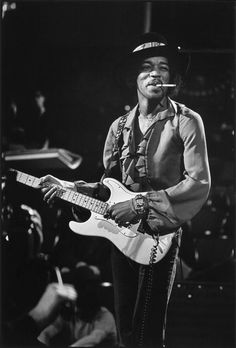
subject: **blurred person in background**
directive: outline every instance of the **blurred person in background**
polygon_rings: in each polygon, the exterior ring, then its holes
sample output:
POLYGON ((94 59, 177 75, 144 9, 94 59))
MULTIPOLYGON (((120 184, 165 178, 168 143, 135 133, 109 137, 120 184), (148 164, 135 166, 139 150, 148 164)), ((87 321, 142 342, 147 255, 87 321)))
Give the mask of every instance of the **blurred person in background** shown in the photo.
POLYGON ((24 124, 24 127, 26 135, 26 148, 31 149, 46 149, 50 147, 51 127, 50 121, 51 122, 50 116, 48 113, 46 102, 47 99, 44 93, 40 90, 36 90, 29 95, 22 110, 22 116, 24 124))
POLYGON ((19 116, 18 103, 16 99, 12 97, 5 101, 5 105, 3 102, 3 106, 2 129, 2 151, 14 150, 18 150, 25 149, 25 132, 23 122, 19 116))
POLYGON ((48 110, 47 99, 44 93, 40 90, 35 90, 32 92, 25 92, 25 96, 19 96, 16 98, 11 98, 5 102, 3 117, 3 150, 15 150, 38 149, 46 149, 50 147, 50 142, 52 138, 52 120, 48 110))
POLYGON ((42 331, 38 338, 39 341, 49 346, 59 347, 63 346, 78 347, 104 347, 111 348, 116 346, 116 324, 112 313, 105 307, 101 305, 101 300, 99 295, 100 275, 99 269, 95 266, 88 265, 83 262, 77 264, 75 268, 64 274, 64 280, 68 283, 72 284, 78 295, 76 302, 62 308, 56 319, 47 327, 42 331))
POLYGON ((75 301, 77 294, 73 286, 65 284, 61 285, 51 281, 51 268, 41 251, 43 240, 42 222, 41 217, 38 211, 20 202, 20 199, 14 196, 14 183, 6 178, 2 178, 2 187, 1 232, 1 281, 1 342, 4 347, 13 347, 34 346, 38 345, 37 336, 49 323, 54 320, 62 304, 68 301, 75 301))

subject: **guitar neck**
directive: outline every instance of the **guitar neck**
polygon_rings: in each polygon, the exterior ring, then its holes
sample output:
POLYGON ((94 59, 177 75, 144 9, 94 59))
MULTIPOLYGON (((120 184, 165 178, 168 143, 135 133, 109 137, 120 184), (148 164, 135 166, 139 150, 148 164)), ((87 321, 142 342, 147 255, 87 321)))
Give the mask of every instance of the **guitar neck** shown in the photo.
MULTIPOLYGON (((62 188, 57 192, 56 196, 61 199, 73 204, 74 205, 87 209, 95 213, 98 213, 104 215, 108 207, 108 204, 104 202, 99 200, 69 189, 66 189, 62 188)), ((40 180, 40 179, 31 175, 24 173, 20 171, 15 171, 14 169, 14 172, 16 172, 16 181, 20 183, 24 184, 33 188, 39 188, 40 180)))

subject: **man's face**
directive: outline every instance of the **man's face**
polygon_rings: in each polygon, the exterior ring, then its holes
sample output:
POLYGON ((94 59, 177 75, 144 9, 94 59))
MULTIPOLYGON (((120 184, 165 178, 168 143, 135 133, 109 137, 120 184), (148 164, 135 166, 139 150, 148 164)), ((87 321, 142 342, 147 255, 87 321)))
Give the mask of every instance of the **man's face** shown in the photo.
POLYGON ((166 95, 167 89, 166 87, 158 87, 157 84, 164 84, 169 83, 170 77, 170 70, 167 57, 150 57, 143 60, 140 65, 138 70, 137 83, 137 91, 139 97, 143 97, 149 99, 162 99, 166 95))

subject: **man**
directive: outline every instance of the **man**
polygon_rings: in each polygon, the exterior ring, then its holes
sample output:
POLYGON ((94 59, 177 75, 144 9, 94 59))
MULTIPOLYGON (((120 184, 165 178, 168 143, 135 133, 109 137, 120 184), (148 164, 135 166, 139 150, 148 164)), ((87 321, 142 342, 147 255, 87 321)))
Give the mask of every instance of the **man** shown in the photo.
MULTIPOLYGON (((124 256, 117 248, 113 247, 112 254, 112 264, 116 318, 120 343, 120 347, 134 347, 155 348, 164 346, 167 307, 174 279, 178 249, 181 236, 181 225, 190 219, 199 211, 206 200, 210 189, 210 177, 204 127, 200 116, 183 105, 175 102, 169 96, 171 91, 176 91, 181 83, 180 73, 187 69, 186 61, 181 55, 177 47, 169 45, 164 37, 156 33, 146 33, 138 41, 127 59, 130 78, 135 76, 138 104, 124 117, 120 117, 112 123, 106 139, 104 151, 104 164, 106 176, 117 178, 131 191, 148 193, 139 195, 129 200, 115 204, 109 208, 106 216, 116 221, 119 226, 127 225, 140 221, 139 230, 149 233, 158 240, 158 236, 173 232, 172 244, 166 256, 160 262, 154 263, 150 254, 150 265, 141 265, 124 256)), ((45 200, 49 201, 54 198, 59 186, 99 197, 104 196, 104 187, 101 183, 90 184, 80 181, 73 183, 60 180, 51 176, 41 178, 42 191, 45 200), (51 186, 44 187, 45 183, 51 186)))
POLYGON ((61 309, 54 321, 41 332, 38 338, 38 340, 48 346, 63 347, 90 347, 111 348, 116 346, 116 326, 113 314, 105 307, 101 305, 101 300, 99 295, 100 281, 100 271, 97 267, 81 262, 66 275, 65 276, 66 282, 71 284, 75 289, 78 296, 74 304, 61 309))
POLYGON ((62 306, 69 302, 74 303, 78 295, 72 285, 68 284, 64 284, 62 285, 54 283, 49 283, 35 306, 27 312, 22 313, 16 318, 2 323, 2 342, 7 347, 13 346, 22 347, 26 346, 31 347, 42 346, 37 342, 37 337, 41 331, 54 321, 60 311, 62 306))

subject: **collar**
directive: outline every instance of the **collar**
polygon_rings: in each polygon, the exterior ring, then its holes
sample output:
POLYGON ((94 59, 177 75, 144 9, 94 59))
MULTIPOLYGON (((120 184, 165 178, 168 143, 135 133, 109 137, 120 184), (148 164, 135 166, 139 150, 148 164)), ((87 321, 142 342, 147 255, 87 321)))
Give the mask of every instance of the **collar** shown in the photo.
MULTIPOLYGON (((168 97, 168 108, 165 110, 158 113, 157 121, 158 120, 162 120, 170 117, 174 117, 177 113, 178 110, 177 105, 175 102, 168 97)), ((138 110, 138 104, 129 112, 126 123, 124 128, 130 129, 132 127, 136 114, 137 116, 138 110)))

